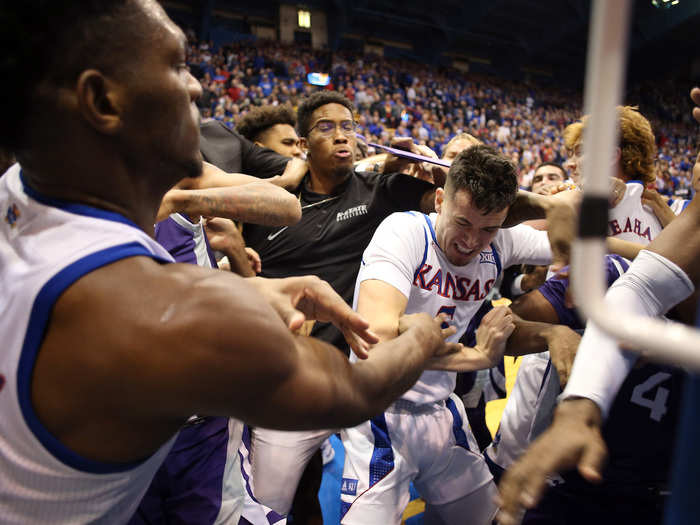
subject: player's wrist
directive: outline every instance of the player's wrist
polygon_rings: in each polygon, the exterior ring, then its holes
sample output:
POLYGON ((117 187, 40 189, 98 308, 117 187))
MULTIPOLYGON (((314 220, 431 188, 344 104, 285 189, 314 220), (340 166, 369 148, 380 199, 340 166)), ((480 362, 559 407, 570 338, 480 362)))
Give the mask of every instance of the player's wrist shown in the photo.
POLYGON ((567 420, 574 420, 585 424, 588 426, 601 426, 603 421, 601 408, 593 401, 587 397, 572 395, 562 399, 557 407, 555 414, 556 418, 567 420))

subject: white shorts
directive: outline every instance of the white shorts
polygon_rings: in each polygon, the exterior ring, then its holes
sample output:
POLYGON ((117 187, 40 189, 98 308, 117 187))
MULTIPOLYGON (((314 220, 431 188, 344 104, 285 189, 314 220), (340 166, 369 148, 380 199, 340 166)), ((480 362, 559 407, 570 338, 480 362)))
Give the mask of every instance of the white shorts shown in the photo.
POLYGON ((469 427, 462 402, 454 393, 443 403, 417 405, 400 400, 389 407, 386 412, 356 427, 340 431, 346 452, 341 491, 341 524, 399 524, 404 510, 409 500, 409 485, 412 481, 425 501, 433 505, 440 505, 458 500, 491 482, 492 477, 469 427))
POLYGON ((320 447, 323 441, 333 434, 335 430, 291 431, 271 430, 257 427, 252 429, 249 447, 244 439, 241 450, 243 459, 242 467, 250 473, 249 485, 254 498, 260 503, 281 515, 286 515, 291 508, 296 490, 301 477, 312 456, 320 447))

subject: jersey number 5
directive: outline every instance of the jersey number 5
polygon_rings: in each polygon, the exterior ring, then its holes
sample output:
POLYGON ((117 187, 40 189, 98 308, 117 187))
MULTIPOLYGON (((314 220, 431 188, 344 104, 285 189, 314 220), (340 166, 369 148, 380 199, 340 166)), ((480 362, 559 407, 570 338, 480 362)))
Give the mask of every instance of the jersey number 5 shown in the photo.
MULTIPOLYGON (((445 313, 449 318, 451 320, 453 319, 456 309, 456 305, 451 305, 453 306, 442 306, 438 311, 436 315, 436 316, 445 313)), ((445 329, 449 327, 449 325, 447 322, 443 322, 441 326, 441 328, 445 329)))

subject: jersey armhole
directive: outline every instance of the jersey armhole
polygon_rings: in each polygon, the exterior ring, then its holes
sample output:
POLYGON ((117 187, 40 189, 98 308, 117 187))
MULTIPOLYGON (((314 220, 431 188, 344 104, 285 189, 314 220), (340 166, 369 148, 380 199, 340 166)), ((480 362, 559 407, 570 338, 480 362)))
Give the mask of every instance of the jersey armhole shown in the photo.
POLYGON ((80 471, 98 474, 121 472, 133 469, 143 462, 116 463, 100 462, 82 457, 66 447, 40 421, 34 409, 31 399, 31 383, 36 359, 45 335, 50 316, 56 301, 65 290, 83 276, 99 268, 128 257, 139 256, 149 257, 160 263, 172 262, 150 252, 146 247, 136 241, 111 247, 88 255, 68 265, 46 282, 35 298, 30 315, 18 365, 17 376, 17 388, 18 402, 24 419, 31 432, 50 454, 63 463, 80 471))

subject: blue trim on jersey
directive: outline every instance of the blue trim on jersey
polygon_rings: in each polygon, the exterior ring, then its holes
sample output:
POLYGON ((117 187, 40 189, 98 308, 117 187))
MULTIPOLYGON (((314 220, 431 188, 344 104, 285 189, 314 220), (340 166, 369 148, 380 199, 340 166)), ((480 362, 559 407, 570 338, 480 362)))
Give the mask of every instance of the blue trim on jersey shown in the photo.
POLYGON ((45 205, 61 209, 65 211, 79 215, 108 220, 125 224, 136 228, 141 229, 137 224, 118 213, 97 208, 84 204, 76 203, 45 196, 35 190, 28 185, 24 179, 22 169, 19 175, 25 193, 33 199, 45 205))
POLYGON ((690 204, 691 200, 684 200, 684 203, 682 207, 681 211, 684 211, 687 207, 690 204))
MULTIPOLYGON (((17 377, 17 391, 20 408, 26 423, 35 436, 48 452, 65 464, 80 471, 99 474, 122 472, 133 469, 143 462, 115 463, 99 462, 84 458, 69 449, 48 431, 35 413, 31 398, 32 377, 37 356, 45 335, 50 315, 58 298, 66 289, 83 276, 101 267, 125 258, 135 256, 146 256, 165 263, 165 259, 153 255, 142 245, 135 241, 98 251, 74 262, 60 271, 44 284, 33 304, 18 366, 17 377)), ((99 352, 100 348, 95 348, 94 352, 99 352)))
POLYGON ((455 437, 457 445, 468 450, 470 450, 466 434, 462 427, 463 422, 460 414, 453 399, 449 398, 446 401, 446 405, 453 417, 453 433, 455 437))
MULTIPOLYGON (((494 368, 500 368, 500 364, 495 367, 489 368, 489 377, 491 385, 495 392, 498 396, 498 399, 504 399, 507 397, 507 393, 500 387, 496 380, 494 376, 494 368)), ((503 360, 500 362, 503 363, 503 360)))
POLYGON ((630 183, 639 184, 643 186, 644 186, 644 183, 640 180, 634 179, 636 180, 630 180, 625 183, 627 184, 632 184, 630 183))
POLYGON ((538 392, 538 397, 542 392, 543 390, 550 372, 552 363, 551 359, 549 359, 543 375, 542 381, 538 392))
POLYGON ((388 431, 385 415, 383 413, 370 420, 371 429, 374 439, 374 448, 370 462, 369 469, 369 487, 371 487, 382 479, 394 469, 394 456, 388 431))
POLYGON ((344 517, 351 507, 352 503, 346 502, 342 500, 340 502, 340 518, 344 517))
POLYGON ((497 273, 496 278, 496 280, 502 271, 502 266, 499 254, 498 253, 494 244, 492 243, 491 242, 490 247, 491 247, 497 269, 497 273))
POLYGON ((434 230, 433 225, 428 215, 424 214, 423 215, 423 216, 430 230, 432 237, 433 240, 439 248, 439 244, 436 239, 436 235, 434 230))
POLYGON ((476 331, 482 319, 493 307, 490 301, 484 301, 476 312, 472 317, 465 332, 460 341, 467 346, 473 347, 476 343, 476 331))
POLYGON ((416 280, 421 269, 425 263, 427 259, 428 247, 428 239, 427 234, 424 228, 423 227, 424 239, 424 243, 425 243, 423 256, 421 262, 416 269, 414 273, 414 281, 416 280))

